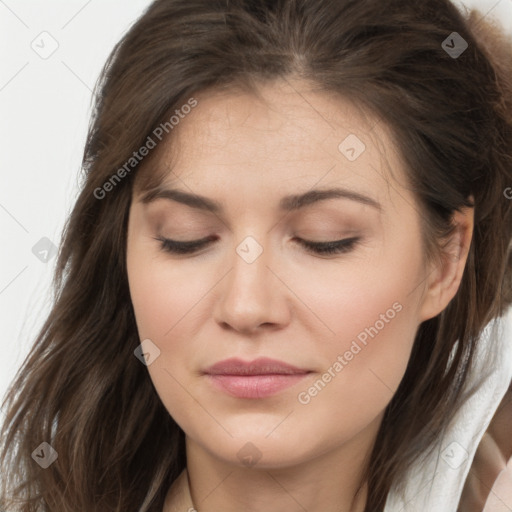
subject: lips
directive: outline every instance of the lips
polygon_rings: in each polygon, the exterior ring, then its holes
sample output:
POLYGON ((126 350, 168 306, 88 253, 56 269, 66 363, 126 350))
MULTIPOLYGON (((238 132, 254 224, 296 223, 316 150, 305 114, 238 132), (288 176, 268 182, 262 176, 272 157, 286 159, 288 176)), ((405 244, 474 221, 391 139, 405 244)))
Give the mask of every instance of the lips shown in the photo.
POLYGON ((211 366, 204 371, 205 376, 214 387, 236 398, 259 399, 273 395, 297 383, 311 372, 277 360, 266 358, 259 358, 251 362, 247 362, 234 358, 219 362, 211 366))
POLYGON ((278 360, 267 358, 259 358, 251 362, 246 362, 240 359, 232 358, 217 363, 206 369, 205 372, 210 375, 235 375, 239 376, 264 375, 296 375, 309 373, 309 370, 305 370, 283 362, 278 360))

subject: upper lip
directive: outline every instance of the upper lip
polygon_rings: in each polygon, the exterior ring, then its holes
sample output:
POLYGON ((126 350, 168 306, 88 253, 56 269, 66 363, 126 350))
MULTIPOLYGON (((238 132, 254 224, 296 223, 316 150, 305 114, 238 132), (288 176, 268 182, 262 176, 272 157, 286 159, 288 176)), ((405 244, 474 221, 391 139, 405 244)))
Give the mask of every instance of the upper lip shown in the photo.
POLYGON ((302 369, 279 360, 262 357, 251 361, 247 362, 237 358, 231 358, 216 363, 205 370, 204 373, 212 375, 265 375, 273 375, 278 374, 287 375, 302 374, 309 373, 309 370, 302 369))

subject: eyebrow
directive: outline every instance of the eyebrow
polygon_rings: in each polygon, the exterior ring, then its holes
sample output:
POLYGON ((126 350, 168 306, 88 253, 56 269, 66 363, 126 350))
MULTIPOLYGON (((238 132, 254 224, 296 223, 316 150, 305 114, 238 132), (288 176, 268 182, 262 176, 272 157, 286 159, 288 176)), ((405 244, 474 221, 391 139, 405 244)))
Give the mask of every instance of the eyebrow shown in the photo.
MULTIPOLYGON (((383 209, 380 203, 373 198, 351 190, 343 188, 332 188, 330 189, 319 189, 313 190, 300 194, 289 195, 282 198, 279 203, 279 209, 283 211, 295 211, 317 202, 332 199, 345 199, 355 201, 373 207, 381 213, 383 209)), ((158 187, 142 195, 141 202, 147 204, 158 199, 165 199, 177 202, 193 208, 218 214, 223 214, 223 208, 221 203, 206 197, 176 189, 171 189, 158 187)))

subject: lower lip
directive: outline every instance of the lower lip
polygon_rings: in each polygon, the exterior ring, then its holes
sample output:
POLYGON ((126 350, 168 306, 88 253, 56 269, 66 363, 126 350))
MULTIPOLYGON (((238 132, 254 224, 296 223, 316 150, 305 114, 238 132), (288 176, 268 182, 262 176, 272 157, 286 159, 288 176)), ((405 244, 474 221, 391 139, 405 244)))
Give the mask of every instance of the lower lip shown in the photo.
POLYGON ((306 377, 307 373, 301 374, 279 374, 257 375, 246 376, 234 375, 207 375, 214 386, 223 391, 237 398, 264 398, 275 394, 294 385, 306 377))

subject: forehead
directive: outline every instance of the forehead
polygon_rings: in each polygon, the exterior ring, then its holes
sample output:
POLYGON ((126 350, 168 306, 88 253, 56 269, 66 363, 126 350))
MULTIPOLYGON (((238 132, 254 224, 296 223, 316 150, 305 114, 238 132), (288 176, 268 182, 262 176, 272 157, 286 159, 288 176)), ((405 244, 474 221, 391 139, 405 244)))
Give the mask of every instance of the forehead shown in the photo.
POLYGON ((362 110, 333 94, 314 92, 304 82, 278 81, 258 87, 258 95, 240 91, 205 91, 198 96, 198 106, 182 120, 175 135, 177 145, 191 149, 193 145, 200 144, 200 150, 191 151, 186 157, 212 158, 217 159, 229 156, 231 162, 238 161, 249 166, 254 158, 266 161, 269 168, 275 162, 301 162, 305 160, 336 159, 345 158, 338 147, 349 134, 359 135, 360 139, 366 139, 377 122, 373 119, 366 119, 362 110), (229 147, 229 155, 221 152, 229 147))
POLYGON ((209 90, 194 95, 198 105, 181 119, 169 137, 160 143, 158 157, 145 172, 156 177, 151 181, 151 187, 183 185, 203 191, 236 189, 243 194, 256 190, 263 194, 283 195, 295 191, 336 186, 345 186, 373 192, 374 197, 381 202, 392 200, 400 187, 397 178, 405 183, 402 164, 392 142, 389 130, 371 114, 334 93, 313 91, 310 85, 300 81, 284 80, 260 86, 256 94, 239 90, 209 90))

